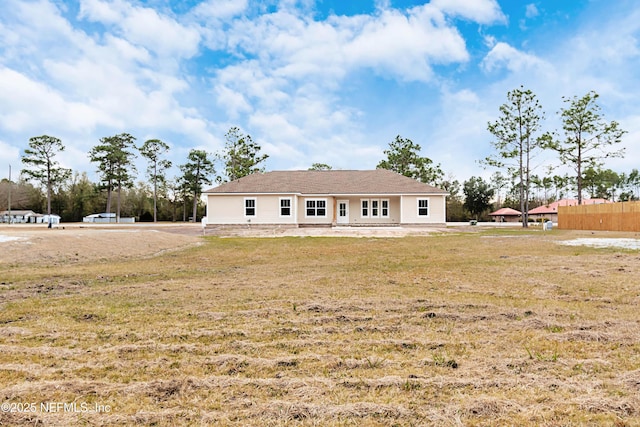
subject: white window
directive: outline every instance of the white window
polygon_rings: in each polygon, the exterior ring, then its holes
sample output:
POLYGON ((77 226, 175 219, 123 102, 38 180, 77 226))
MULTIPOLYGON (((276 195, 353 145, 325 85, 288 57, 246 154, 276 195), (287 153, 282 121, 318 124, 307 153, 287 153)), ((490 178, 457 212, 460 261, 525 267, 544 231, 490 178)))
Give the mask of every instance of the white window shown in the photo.
POLYGON ((361 200, 361 217, 369 217, 369 200, 361 200))
POLYGON ((429 200, 427 199, 418 199, 418 216, 429 216, 429 200))
POLYGON ((306 206, 305 217, 326 217, 326 199, 306 199, 306 206))
POLYGON ((374 217, 378 217, 380 212, 379 209, 380 201, 378 200, 372 200, 370 201, 371 205, 371 216, 374 217))
POLYGON ((365 199, 361 199, 361 217, 389 217, 389 199, 378 200, 374 199, 369 200, 365 199))
POLYGON ((256 215, 256 199, 254 198, 245 198, 244 201, 245 213, 245 217, 255 217, 256 215))
POLYGON ((292 202, 291 198, 281 198, 280 201, 280 217, 290 217, 291 215, 291 210, 292 202))

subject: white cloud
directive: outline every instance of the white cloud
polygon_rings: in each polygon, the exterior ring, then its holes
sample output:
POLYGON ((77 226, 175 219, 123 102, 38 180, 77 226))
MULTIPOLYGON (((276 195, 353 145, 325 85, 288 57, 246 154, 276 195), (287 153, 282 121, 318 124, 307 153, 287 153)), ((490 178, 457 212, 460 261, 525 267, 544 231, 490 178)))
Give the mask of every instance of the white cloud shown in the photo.
POLYGON ((640 169, 637 159, 640 159, 640 115, 636 114, 631 115, 619 118, 620 127, 628 132, 622 138, 622 143, 614 148, 616 149, 624 147, 625 149, 624 157, 620 158, 611 159, 607 161, 607 166, 617 171, 628 173, 633 169, 640 169))
MULTIPOLYGON (((407 81, 430 81, 433 75, 431 64, 447 64, 467 61, 469 57, 464 40, 456 28, 446 22, 441 12, 428 4, 408 10, 404 13, 394 9, 381 10, 377 15, 331 16, 326 22, 318 22, 306 17, 282 11, 261 16, 254 21, 243 20, 233 23, 227 33, 227 44, 237 52, 256 59, 265 73, 271 73, 288 79, 301 80, 313 77, 331 85, 353 71, 368 69, 387 77, 407 81)), ((214 46, 220 46, 219 39, 214 46)))
POLYGON ((440 101, 440 112, 434 120, 435 127, 431 132, 430 144, 423 147, 430 158, 436 163, 441 163, 443 170, 447 173, 451 173, 461 182, 473 175, 486 177, 491 173, 483 170, 476 161, 484 158, 490 136, 486 130, 487 122, 493 119, 494 107, 496 112, 498 107, 484 97, 487 95, 481 95, 469 89, 452 90, 446 87, 442 89, 440 101))
POLYGON ((14 70, 0 67, 0 112, 0 127, 13 132, 23 132, 34 128, 34 123, 42 130, 35 133, 50 132, 46 129, 56 130, 69 129, 79 131, 86 130, 95 126, 98 121, 104 120, 104 114, 82 103, 66 101, 62 95, 41 82, 35 81, 14 70))
POLYGON ((7 178, 8 180, 8 165, 11 165, 12 181, 15 181, 17 176, 18 176, 21 165, 20 160, 20 152, 18 148, 13 145, 2 140, 0 140, 0 151, 4 160, 0 166, 2 168, 2 172, 0 175, 0 180, 7 178), (7 175, 4 174, 4 168, 7 167, 7 175))
POLYGON ((288 7, 282 7, 277 12, 261 15, 252 20, 243 18, 228 22, 224 43, 220 38, 219 23, 202 23, 204 30, 217 37, 209 46, 216 49, 227 45, 238 58, 248 58, 218 70, 212 81, 218 104, 232 118, 241 119, 243 114, 247 114, 248 131, 262 135, 266 145, 273 153, 271 160, 300 166, 305 155, 315 161, 348 167, 349 163, 373 168, 382 157, 382 144, 378 137, 373 140, 365 136, 369 131, 362 129, 363 112, 350 106, 340 93, 349 77, 360 72, 371 73, 393 81, 434 83, 433 64, 444 65, 467 62, 469 58, 464 38, 453 24, 447 21, 446 15, 484 22, 502 21, 503 17, 495 1, 478 1, 473 3, 439 3, 440 8, 428 4, 403 11, 390 8, 388 3, 379 3, 375 15, 331 16, 321 22, 288 7))
POLYGON ((432 77, 431 62, 442 63, 463 62, 469 59, 464 40, 455 28, 443 24, 433 9, 426 7, 411 9, 409 16, 394 10, 383 11, 379 16, 364 22, 361 28, 357 28, 351 39, 344 48, 345 58, 351 67, 369 67, 406 80, 429 81, 432 77))
POLYGON ((81 6, 79 17, 92 21, 110 25, 120 29, 121 34, 129 41, 145 48, 159 55, 167 57, 190 57, 197 53, 200 40, 200 35, 198 29, 185 26, 168 16, 160 14, 155 9, 135 6, 121 0, 81 0, 81 6))
POLYGON ((514 73, 522 72, 526 70, 539 69, 545 69, 550 66, 542 59, 534 55, 525 53, 504 42, 498 42, 485 57, 481 64, 482 68, 489 72, 494 71, 498 69, 505 68, 514 73))
POLYGON ((3 3, 2 34, 0 38, 0 51, 5 64, 13 63, 22 68, 35 68, 34 59, 42 55, 47 56, 69 56, 79 54, 78 47, 88 39, 84 33, 75 29, 61 16, 57 6, 46 0, 38 0, 30 2, 15 0, 7 0, 3 3))
POLYGON ((122 18, 122 10, 124 5, 120 2, 116 3, 109 3, 99 0, 81 0, 79 16, 81 18, 85 18, 92 21, 113 24, 119 22, 122 18))
POLYGON ((242 95, 252 102, 256 102, 259 107, 269 109, 278 107, 289 102, 290 98, 285 91, 289 84, 289 82, 286 78, 268 73, 272 70, 263 70, 257 61, 248 61, 240 65, 235 65, 227 67, 219 71, 214 81, 214 84, 218 91, 224 86, 242 95))
POLYGON ((537 17, 539 14, 537 7, 534 3, 533 3, 526 5, 526 7, 525 16, 530 19, 533 18, 537 17))
POLYGON ((231 120, 237 119, 241 113, 249 113, 252 111, 252 107, 243 94, 224 85, 218 84, 214 89, 216 102, 224 109, 231 120))
POLYGON ((497 22, 506 22, 506 19, 502 12, 498 3, 494 0, 432 0, 430 4, 449 15, 458 16, 483 24, 491 24, 497 22))
MULTIPOLYGON (((53 134, 74 145, 67 153, 68 161, 86 170, 86 152, 100 137, 113 133, 128 132, 136 135, 153 133, 156 137, 162 134, 180 135, 180 142, 212 148, 219 146, 219 141, 211 135, 211 124, 194 108, 182 105, 179 100, 184 93, 193 89, 172 66, 166 68, 164 59, 154 54, 129 32, 122 31, 89 37, 81 30, 72 28, 70 24, 51 3, 42 0, 33 2, 16 2, 10 10, 13 15, 0 21, 11 37, 0 38, 0 43, 18 40, 19 44, 14 51, 0 58, 0 132, 8 132, 16 136, 18 146, 35 134, 53 134), (70 152, 77 155, 68 157, 70 152)), ((99 5, 114 4, 119 18, 137 16, 138 11, 119 1, 110 3, 86 0, 84 14, 90 15, 87 8, 92 7, 92 19, 114 20, 109 9, 100 9, 99 5)), ((174 27, 158 13, 141 11, 150 17, 152 32, 169 30, 174 27)), ((186 43, 193 50, 193 41, 187 38, 186 43)), ((175 48, 168 46, 164 52, 175 52, 175 48)), ((157 43, 164 43, 164 38, 158 37, 157 43)))
POLYGON ((149 53, 145 48, 136 46, 124 39, 108 34, 104 36, 106 46, 112 47, 115 52, 117 52, 117 56, 127 61, 138 61, 142 63, 149 63, 151 59, 149 53))
POLYGON ((246 11, 248 6, 248 0, 209 0, 198 4, 194 8, 191 12, 192 15, 200 19, 211 20, 225 20, 240 15, 246 11))

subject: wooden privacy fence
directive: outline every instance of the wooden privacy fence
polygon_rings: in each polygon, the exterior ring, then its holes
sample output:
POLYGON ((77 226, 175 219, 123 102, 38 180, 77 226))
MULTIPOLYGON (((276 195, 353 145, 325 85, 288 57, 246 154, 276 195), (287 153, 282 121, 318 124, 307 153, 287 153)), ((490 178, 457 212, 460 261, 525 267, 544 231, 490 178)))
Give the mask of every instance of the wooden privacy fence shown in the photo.
POLYGON ((617 231, 640 231, 640 202, 620 202, 616 203, 611 203, 591 205, 567 206, 559 206, 558 211, 558 228, 563 229, 588 230, 617 231))

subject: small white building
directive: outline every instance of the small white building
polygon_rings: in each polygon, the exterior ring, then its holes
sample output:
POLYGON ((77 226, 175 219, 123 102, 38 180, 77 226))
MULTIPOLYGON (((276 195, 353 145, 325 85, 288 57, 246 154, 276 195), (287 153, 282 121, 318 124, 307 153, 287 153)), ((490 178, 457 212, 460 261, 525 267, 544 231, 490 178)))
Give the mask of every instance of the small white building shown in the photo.
POLYGON ((31 210, 14 210, 8 211, 8 210, 0 213, 1 222, 6 223, 25 223, 30 222, 30 218, 35 217, 37 214, 31 210))
POLYGON ((119 217, 119 222, 115 213, 96 213, 98 214, 93 214, 83 217, 83 222, 86 223, 134 223, 136 218, 130 217, 119 217))
POLYGON ((7 211, 0 212, 0 222, 5 223, 18 223, 47 224, 59 224, 61 219, 60 215, 53 214, 49 215, 36 213, 31 210, 11 210, 11 214, 7 211))
POLYGON ((59 224, 61 219, 60 215, 54 214, 45 214, 40 217, 41 219, 40 223, 41 222, 47 224, 59 224))

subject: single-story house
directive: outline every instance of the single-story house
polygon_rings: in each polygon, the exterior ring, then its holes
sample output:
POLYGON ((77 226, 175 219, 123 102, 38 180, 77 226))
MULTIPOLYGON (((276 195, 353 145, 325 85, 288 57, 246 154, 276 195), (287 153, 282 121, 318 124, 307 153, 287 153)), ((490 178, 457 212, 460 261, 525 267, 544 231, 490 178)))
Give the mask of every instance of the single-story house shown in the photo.
POLYGON ((308 226, 341 226, 442 225, 446 223, 446 191, 385 169, 370 170, 284 171, 276 171, 252 174, 207 190, 203 192, 207 206, 205 225, 238 225, 289 226, 293 227, 308 226))
POLYGON ((128 217, 120 217, 119 220, 116 216, 116 213, 97 213, 95 214, 91 214, 83 217, 83 222, 86 223, 134 223, 136 218, 128 217))
POLYGON ((49 215, 47 214, 35 214, 29 218, 29 222, 31 223, 46 224, 59 224, 61 219, 60 215, 54 214, 49 215))
POLYGON ((0 222, 7 223, 44 223, 59 224, 61 218, 59 215, 53 214, 49 215, 36 213, 31 210, 11 210, 11 214, 9 217, 9 211, 0 212, 0 222))
POLYGON ((517 222, 521 221, 521 212, 511 208, 501 208, 489 214, 493 219, 494 222, 517 222))
MULTIPOLYGON (((557 223, 558 221, 558 206, 578 206, 578 199, 561 199, 561 200, 529 210, 528 214, 530 218, 537 221, 540 220, 548 220, 557 223)), ((592 199, 582 199, 582 205, 590 205, 607 203, 611 203, 610 201, 600 198, 596 198, 592 199)))
POLYGON ((31 210, 14 210, 8 211, 0 212, 0 217, 3 223, 25 223, 30 222, 30 218, 35 217, 36 213, 31 210))

